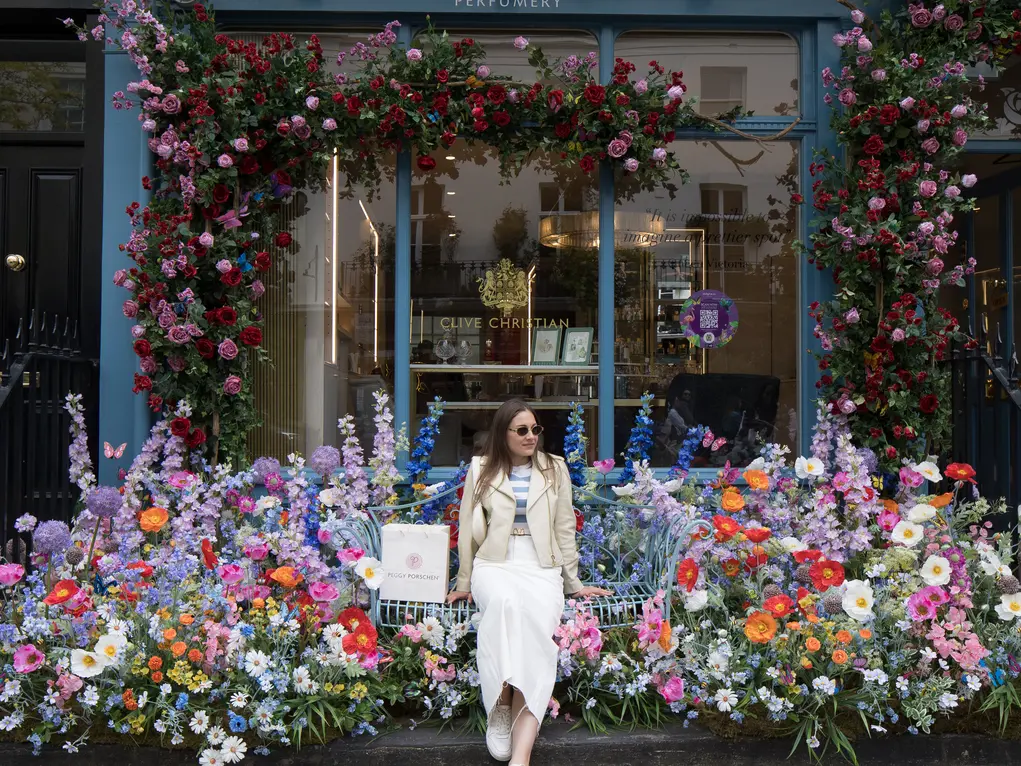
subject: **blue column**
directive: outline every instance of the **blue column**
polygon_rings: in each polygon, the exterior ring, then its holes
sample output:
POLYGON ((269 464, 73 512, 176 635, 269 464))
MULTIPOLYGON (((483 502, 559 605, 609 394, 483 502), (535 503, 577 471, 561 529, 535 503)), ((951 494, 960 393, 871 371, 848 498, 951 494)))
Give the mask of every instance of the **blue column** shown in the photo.
MULTIPOLYGON (((410 151, 406 149, 398 154, 395 180, 396 188, 395 279, 394 399, 395 428, 399 428, 403 424, 408 424, 410 431, 410 396, 411 392, 410 373, 411 345, 410 312, 411 297, 410 282, 410 228, 412 171, 410 151)), ((406 48, 411 42, 411 28, 403 25, 398 31, 398 42, 406 48)), ((402 452, 398 457, 398 467, 403 467, 407 460, 407 454, 402 452)))
MULTIPOLYGON (((837 138, 830 125, 831 107, 823 101, 825 90, 819 84, 819 74, 826 65, 839 72, 840 63, 839 50, 831 41, 833 35, 841 29, 837 21, 820 21, 814 34, 804 34, 801 39, 802 55, 801 73, 802 97, 802 113, 817 120, 817 137, 815 147, 803 139, 800 145, 800 162, 802 193, 805 199, 800 224, 803 242, 808 243, 813 211, 812 177, 809 172, 813 149, 818 148, 829 156, 836 155, 838 162, 843 161, 837 151, 837 138)), ((798 359, 799 395, 798 409, 800 452, 805 453, 811 444, 812 431, 816 423, 815 401, 819 395, 815 385, 821 375, 811 352, 821 352, 821 345, 813 335, 814 321, 807 314, 809 303, 832 299, 834 287, 831 270, 820 271, 802 256, 800 278, 800 310, 798 315, 800 352, 798 359)))
MULTIPOLYGON (((124 316, 121 308, 130 293, 113 284, 114 271, 131 267, 131 260, 119 250, 119 245, 128 241, 132 229, 125 208, 133 201, 147 204, 148 194, 142 189, 141 180, 150 167, 150 153, 137 119, 138 112, 115 110, 108 100, 105 112, 103 188, 102 263, 102 278, 100 340, 99 439, 115 445, 127 442, 126 457, 137 453, 149 433, 150 421, 146 395, 132 393, 133 375, 138 370, 137 358, 133 352, 130 331, 133 322, 124 316)), ((105 86, 108 91, 120 90, 130 81, 138 79, 139 73, 126 54, 115 50, 107 50, 104 58, 105 86)), ((118 465, 128 462, 101 460, 98 470, 100 483, 115 484, 118 465)))
MULTIPOLYGON (((599 170, 599 242, 598 275, 598 339, 599 343, 598 366, 598 430, 597 453, 600 460, 614 457, 615 332, 614 309, 614 217, 615 207, 613 166, 609 160, 602 160, 599 170)), ((612 73, 614 59, 613 55, 614 33, 612 26, 604 25, 600 31, 599 75, 601 83, 609 83, 612 73)))

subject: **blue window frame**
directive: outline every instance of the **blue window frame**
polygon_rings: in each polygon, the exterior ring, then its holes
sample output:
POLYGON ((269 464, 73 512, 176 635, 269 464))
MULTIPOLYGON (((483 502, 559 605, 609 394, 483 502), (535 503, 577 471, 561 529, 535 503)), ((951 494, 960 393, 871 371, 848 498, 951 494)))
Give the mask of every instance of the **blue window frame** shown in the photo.
MULTIPOLYGON (((400 19, 399 41, 406 45, 425 24, 427 6, 436 27, 508 30, 570 29, 591 32, 599 43, 599 78, 607 82, 613 65, 615 40, 624 32, 643 29, 784 32, 795 38, 799 51, 800 118, 786 138, 797 143, 805 206, 799 221, 799 240, 808 241, 812 200, 808 169, 816 148, 833 154, 837 142, 828 122, 829 107, 823 103, 818 73, 826 66, 839 66, 839 53, 830 38, 846 25, 845 10, 809 0, 790 0, 771 8, 772 16, 764 16, 759 0, 678 0, 667 15, 657 0, 634 0, 624 8, 615 0, 585 0, 584 8, 569 5, 578 0, 537 0, 535 10, 499 0, 468 9, 466 0, 449 0, 446 12, 423 0, 399 0, 387 4, 389 9, 367 13, 359 0, 335 0, 328 9, 313 0, 264 0, 254 8, 248 0, 221 0, 217 6, 219 22, 226 27, 315 29, 325 34, 331 28, 378 26, 394 18, 400 19)), ((101 438, 116 444, 126 440, 135 451, 141 446, 150 422, 143 397, 136 397, 131 408, 121 406, 128 395, 136 359, 127 340, 129 324, 120 313, 120 299, 111 284, 112 273, 124 263, 115 245, 128 239, 127 222, 119 213, 128 199, 145 199, 137 181, 149 168, 145 140, 135 121, 107 110, 104 187, 105 218, 103 271, 104 281, 101 362, 101 438)), ((396 205, 395 360, 409 360, 394 365, 395 414, 397 422, 410 422, 411 380, 410 276, 411 158, 407 151, 398 156, 396 205)), ((612 170, 604 166, 600 171, 600 246, 598 307, 600 347, 611 347, 614 330, 613 279, 614 275, 612 170)), ((805 317, 805 305, 832 296, 831 274, 803 267, 799 273, 798 350, 819 348, 805 317)), ((798 353, 798 432, 801 449, 807 449, 814 423, 816 368, 809 355, 798 353)), ((742 118, 736 126, 748 134, 765 136, 792 126, 794 116, 742 118)), ((596 437, 599 457, 613 457, 613 410, 603 406, 599 411, 596 437)), ((599 354, 599 400, 612 402, 614 390, 613 354, 599 354)), ((135 76, 125 55, 106 56, 106 82, 126 82, 135 76)), ((679 134, 678 138, 719 138, 713 134, 693 131, 679 134)), ((100 481, 113 481, 112 466, 102 465, 100 481)))

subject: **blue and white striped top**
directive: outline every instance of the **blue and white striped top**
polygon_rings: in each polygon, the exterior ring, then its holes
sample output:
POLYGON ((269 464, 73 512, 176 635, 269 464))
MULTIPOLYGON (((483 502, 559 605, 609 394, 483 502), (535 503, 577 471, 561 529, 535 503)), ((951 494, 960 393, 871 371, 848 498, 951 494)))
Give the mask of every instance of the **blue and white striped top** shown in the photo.
POLYGON ((516 512, 513 527, 518 528, 528 529, 526 514, 528 493, 530 485, 532 468, 531 463, 520 466, 512 466, 509 477, 510 482, 516 501, 516 512))

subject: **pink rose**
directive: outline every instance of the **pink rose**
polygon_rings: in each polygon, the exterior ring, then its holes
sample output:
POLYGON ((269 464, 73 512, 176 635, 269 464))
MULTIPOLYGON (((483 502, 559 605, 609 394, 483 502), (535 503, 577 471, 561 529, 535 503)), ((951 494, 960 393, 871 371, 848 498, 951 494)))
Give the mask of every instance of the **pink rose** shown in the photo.
POLYGON ((923 180, 919 186, 919 191, 922 197, 929 198, 934 197, 938 191, 938 187, 935 181, 929 180, 923 180))
POLYGON ((313 600, 321 602, 331 602, 337 599, 340 594, 338 590, 332 583, 326 582, 316 582, 309 585, 308 590, 308 594, 313 600))
POLYGON ((860 52, 865 53, 872 51, 873 47, 872 42, 868 38, 863 36, 858 39, 857 47, 860 52))
POLYGON ((231 263, 226 259, 220 259, 215 265, 216 270, 221 274, 224 274, 230 271, 232 267, 231 263))
POLYGON ((974 186, 978 179, 976 175, 972 174, 967 174, 962 177, 961 181, 961 185, 966 188, 970 188, 974 186))
POLYGON ((314 111, 319 107, 320 101, 318 97, 312 96, 308 96, 305 102, 307 107, 310 111, 314 111))
POLYGON ((134 318, 138 313, 138 304, 132 300, 126 300, 122 307, 122 312, 125 317, 130 318, 134 318))
POLYGON ((911 97, 906 97, 900 101, 900 106, 906 110, 910 110, 915 104, 915 99, 911 97))
POLYGON ((354 566, 365 554, 364 550, 357 548, 345 548, 337 552, 337 559, 342 563, 348 566, 354 566))
POLYGON ((855 104, 857 100, 857 96, 853 90, 849 88, 843 88, 838 95, 838 99, 841 104, 845 106, 850 106, 855 104))
POLYGON ((179 98, 176 95, 170 94, 165 96, 162 102, 161 107, 164 113, 169 114, 177 114, 181 108, 181 103, 179 98))
POLYGON ((922 6, 909 6, 911 22, 916 28, 923 28, 927 27, 932 23, 933 19, 932 13, 922 6))
POLYGON ((233 145, 235 150, 239 152, 246 152, 249 148, 248 140, 243 137, 234 140, 233 145))
POLYGON ((199 237, 199 242, 203 247, 208 248, 212 247, 214 241, 214 237, 208 232, 203 232, 199 237))
POLYGON ((938 276, 942 271, 944 267, 944 262, 939 258, 932 258, 926 265, 928 272, 933 276, 938 276))
POLYGON ((955 199, 960 196, 961 192, 958 187, 954 185, 950 185, 945 189, 944 193, 947 198, 951 199, 955 199))
POLYGON ((238 583, 244 578, 244 570, 238 564, 224 564, 217 568, 217 573, 226 584, 231 585, 238 583))
POLYGON ((323 123, 323 129, 327 131, 333 131, 337 129, 337 124, 335 119, 331 118, 326 118, 323 123))
POLYGON ((25 573, 24 567, 19 564, 2 564, 0 567, 0 585, 6 586, 10 586, 21 580, 25 573))
POLYGON ((607 152, 609 156, 616 159, 622 157, 627 152, 628 148, 627 144, 619 138, 611 140, 607 148, 607 152))
POLYGON ((232 360, 238 356, 238 347, 229 337, 221 342, 218 347, 218 352, 222 359, 232 360))
POLYGON ((254 300, 260 297, 265 293, 265 289, 264 285, 261 281, 257 279, 251 284, 249 289, 251 295, 254 300))
POLYGON ((515 48, 519 50, 524 50, 528 47, 529 43, 528 39, 522 36, 517 36, 513 43, 515 48))
POLYGON ((46 660, 45 655, 35 646, 31 644, 22 644, 14 653, 13 663, 15 671, 19 673, 30 673, 40 668, 46 660))
POLYGON ((891 334, 891 340, 895 342, 900 342, 904 340, 906 336, 904 330, 901 328, 895 328, 891 334))
POLYGON ((659 690, 661 695, 668 704, 678 702, 684 697, 684 681, 678 676, 672 676, 659 690))
POLYGON ((241 378, 235 375, 231 375, 226 378, 223 385, 224 392, 229 395, 236 395, 240 393, 242 388, 242 383, 241 378))
POLYGON ((423 56, 422 50, 415 48, 410 48, 406 53, 406 57, 408 61, 416 62, 421 60, 423 56))
POLYGON ((633 142, 633 134, 627 130, 622 130, 618 135, 619 140, 623 141, 626 145, 629 149, 633 142))
POLYGON ((187 330, 182 326, 176 325, 168 330, 167 335, 168 340, 176 344, 183 345, 191 341, 191 337, 187 330))
POLYGON ((268 544, 261 542, 244 547, 245 556, 254 561, 260 561, 265 559, 269 552, 268 544))
POLYGON ((489 67, 485 65, 482 65, 477 68, 476 72, 476 76, 480 79, 485 79, 490 76, 491 71, 489 67))
POLYGON ((227 153, 220 155, 217 159, 217 164, 222 168, 226 169, 232 167, 233 163, 232 159, 227 153))
POLYGON ((954 32, 961 31, 964 26, 964 20, 959 14, 950 14, 944 21, 944 28, 949 31, 954 32))
POLYGON ((968 138, 968 134, 965 130, 958 128, 955 132, 952 140, 954 145, 960 147, 964 146, 967 142, 968 138))
POLYGON ((934 154, 940 149, 940 143, 935 137, 931 137, 922 142, 922 149, 928 154, 934 154))
POLYGON ((645 93, 648 89, 648 85, 647 81, 643 79, 636 82, 634 87, 636 92, 640 95, 645 93))
POLYGON ((954 106, 951 110, 951 114, 954 118, 959 119, 964 117, 967 113, 967 107, 963 105, 959 104, 954 106))
POLYGON ((637 159, 633 158, 627 158, 624 163, 625 170, 632 173, 637 171, 640 165, 637 159))
POLYGON ((860 316, 859 311, 855 308, 850 308, 844 315, 845 321, 849 324, 857 324, 860 320, 860 316))
POLYGON ((140 371, 147 375, 150 375, 156 372, 158 368, 155 358, 151 356, 147 356, 140 359, 140 371))

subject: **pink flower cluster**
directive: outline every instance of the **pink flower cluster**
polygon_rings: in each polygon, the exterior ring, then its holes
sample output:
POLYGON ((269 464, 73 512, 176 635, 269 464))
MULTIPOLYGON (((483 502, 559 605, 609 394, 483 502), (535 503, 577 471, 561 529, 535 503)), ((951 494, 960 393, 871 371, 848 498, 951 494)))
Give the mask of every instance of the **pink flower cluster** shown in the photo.
POLYGON ((585 606, 584 602, 577 602, 573 600, 568 602, 568 607, 575 610, 574 616, 569 620, 561 624, 555 631, 555 638, 562 652, 566 651, 579 660, 592 661, 599 658, 603 642, 598 620, 585 606))

